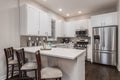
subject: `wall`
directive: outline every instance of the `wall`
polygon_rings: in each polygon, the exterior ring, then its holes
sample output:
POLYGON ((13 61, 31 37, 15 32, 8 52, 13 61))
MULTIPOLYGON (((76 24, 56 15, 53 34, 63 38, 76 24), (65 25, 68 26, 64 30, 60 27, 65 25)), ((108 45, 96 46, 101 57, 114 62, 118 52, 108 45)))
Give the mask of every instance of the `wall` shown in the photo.
POLYGON ((19 13, 18 4, 18 0, 0 0, 0 80, 4 80, 6 68, 5 65, 5 58, 3 49, 11 46, 15 47, 19 47, 20 46, 19 31, 19 13))
POLYGON ((118 21, 119 25, 118 30, 118 38, 119 36, 118 40, 119 38, 118 42, 119 46, 118 44, 118 64, 119 62, 118 67, 119 72, 120 70, 120 0, 117 1, 119 1, 118 4, 118 21))

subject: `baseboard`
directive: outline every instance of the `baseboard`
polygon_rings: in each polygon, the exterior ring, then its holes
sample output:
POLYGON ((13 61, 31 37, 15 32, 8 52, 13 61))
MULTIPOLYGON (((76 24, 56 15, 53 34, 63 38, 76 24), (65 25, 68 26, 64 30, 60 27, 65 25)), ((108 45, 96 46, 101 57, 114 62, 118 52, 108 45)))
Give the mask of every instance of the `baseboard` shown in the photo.
POLYGON ((2 75, 4 76, 0 76, 0 80, 5 80, 6 79, 6 75, 2 75))

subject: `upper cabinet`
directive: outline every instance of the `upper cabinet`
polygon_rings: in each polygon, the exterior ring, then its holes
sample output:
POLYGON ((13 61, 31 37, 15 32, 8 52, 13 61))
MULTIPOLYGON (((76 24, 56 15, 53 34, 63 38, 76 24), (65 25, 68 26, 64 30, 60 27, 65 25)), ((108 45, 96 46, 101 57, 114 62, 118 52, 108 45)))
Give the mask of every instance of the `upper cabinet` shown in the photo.
POLYGON ((75 33, 76 30, 84 29, 88 29, 89 25, 89 19, 83 19, 85 20, 80 20, 74 21, 66 22, 65 26, 64 30, 65 28, 64 34, 65 32, 65 37, 75 37, 76 36, 75 33))
POLYGON ((43 11, 40 11, 40 17, 39 15, 40 20, 39 24, 40 22, 40 35, 43 36, 51 36, 51 18, 48 14, 43 11))
POLYGON ((69 21, 71 22, 67 22, 65 23, 64 34, 65 37, 75 37, 75 30, 76 22, 74 21, 69 21))
POLYGON ((56 19, 56 23, 55 26, 56 30, 55 34, 56 32, 56 37, 64 37, 65 36, 64 32, 65 34, 64 26, 65 28, 65 22, 61 20, 56 19))
POLYGON ((51 17, 46 13, 42 11, 41 11, 38 9, 30 5, 26 4, 22 6, 20 10, 21 10, 20 13, 20 22, 21 28, 20 26, 21 30, 21 35, 30 35, 45 36, 51 36, 51 17))
POLYGON ((91 19, 91 23, 92 27, 96 27, 105 26, 114 25, 118 25, 117 22, 117 12, 112 12, 114 13, 109 13, 100 15, 92 16, 91 19))
POLYGON ((76 21, 76 23, 75 30, 80 29, 88 29, 89 23, 89 19, 82 19, 84 20, 80 20, 76 21))
POLYGON ((21 8, 21 9, 20 13, 21 11, 20 16, 21 14, 20 18, 20 22, 21 28, 20 27, 21 31, 21 35, 38 35, 39 31, 39 10, 30 6, 26 5, 23 5, 21 8))

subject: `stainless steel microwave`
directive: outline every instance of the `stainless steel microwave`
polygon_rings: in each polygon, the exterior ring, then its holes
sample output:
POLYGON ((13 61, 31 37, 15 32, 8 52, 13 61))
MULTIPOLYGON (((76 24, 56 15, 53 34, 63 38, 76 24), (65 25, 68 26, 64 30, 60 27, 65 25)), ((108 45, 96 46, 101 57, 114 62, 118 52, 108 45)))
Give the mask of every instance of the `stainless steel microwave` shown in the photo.
POLYGON ((88 36, 88 29, 85 29, 81 30, 76 30, 76 37, 84 37, 88 36))

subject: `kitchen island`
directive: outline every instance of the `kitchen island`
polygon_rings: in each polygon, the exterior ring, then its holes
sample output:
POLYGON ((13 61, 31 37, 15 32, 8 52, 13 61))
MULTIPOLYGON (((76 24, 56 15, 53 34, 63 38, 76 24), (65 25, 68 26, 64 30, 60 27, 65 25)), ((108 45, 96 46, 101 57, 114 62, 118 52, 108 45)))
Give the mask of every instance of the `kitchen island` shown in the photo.
POLYGON ((62 70, 63 74, 62 80, 85 80, 85 50, 72 49, 68 48, 53 48, 50 50, 41 50, 40 49, 40 47, 24 47, 27 57, 31 60, 35 60, 35 54, 34 54, 37 50, 40 50, 40 53, 41 53, 42 65, 43 67, 52 66, 57 66, 62 70))

